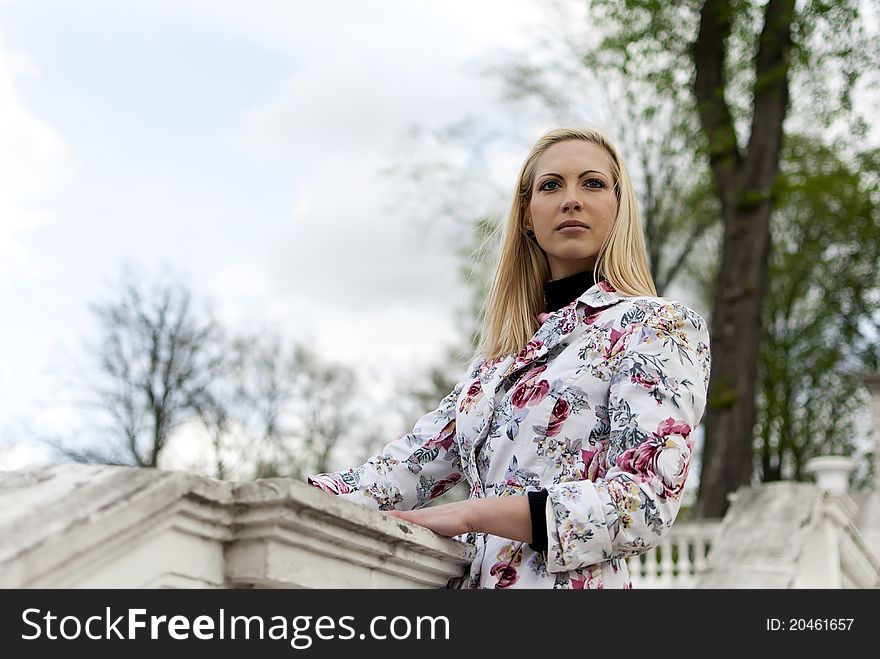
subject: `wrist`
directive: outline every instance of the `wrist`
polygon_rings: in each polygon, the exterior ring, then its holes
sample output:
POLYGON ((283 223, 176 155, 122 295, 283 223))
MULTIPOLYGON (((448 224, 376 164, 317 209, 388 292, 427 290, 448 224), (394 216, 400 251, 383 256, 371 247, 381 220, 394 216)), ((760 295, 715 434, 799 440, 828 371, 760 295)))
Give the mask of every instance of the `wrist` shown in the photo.
POLYGON ((465 510, 464 519, 469 532, 486 533, 515 540, 527 542, 531 542, 531 521, 528 498, 521 495, 514 496, 494 497, 467 500, 469 505, 465 510))
POLYGON ((480 531, 482 526, 482 519, 481 510, 485 508, 482 504, 489 500, 485 499, 469 499, 464 503, 466 504, 464 518, 467 533, 472 533, 480 531))

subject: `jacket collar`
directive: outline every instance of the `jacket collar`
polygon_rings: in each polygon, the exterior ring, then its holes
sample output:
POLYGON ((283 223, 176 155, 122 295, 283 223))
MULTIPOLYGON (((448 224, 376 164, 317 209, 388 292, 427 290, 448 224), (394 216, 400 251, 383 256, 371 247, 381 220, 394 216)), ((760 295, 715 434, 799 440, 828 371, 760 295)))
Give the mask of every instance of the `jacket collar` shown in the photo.
POLYGON ((582 295, 577 298, 577 306, 584 305, 595 310, 601 309, 615 304, 623 300, 625 297, 617 292, 607 280, 600 280, 597 284, 586 290, 582 295))
POLYGON ((546 355, 570 335, 583 319, 590 314, 618 303, 624 299, 607 281, 601 280, 578 297, 574 302, 559 310, 550 314, 532 338, 518 355, 502 377, 502 379, 508 378, 546 355))

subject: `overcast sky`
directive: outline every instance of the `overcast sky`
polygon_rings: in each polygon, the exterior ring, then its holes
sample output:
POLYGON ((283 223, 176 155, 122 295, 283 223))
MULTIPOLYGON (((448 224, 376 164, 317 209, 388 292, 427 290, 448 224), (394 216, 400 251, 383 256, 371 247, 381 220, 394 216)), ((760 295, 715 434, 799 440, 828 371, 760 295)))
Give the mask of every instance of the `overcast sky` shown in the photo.
MULTIPOLYGON (((245 332, 274 323, 291 338, 313 341, 326 357, 369 370, 373 391, 390 388, 414 365, 429 365, 458 334, 454 312, 466 302, 451 244, 461 229, 450 217, 488 212, 508 193, 528 144, 551 125, 547 117, 513 108, 486 67, 540 55, 543 41, 560 33, 557 21, 533 0, 413 2, 387 0, 306 2, 189 0, 0 0, 0 310, 0 441, 8 442, 34 430, 63 433, 79 422, 64 381, 85 359, 82 343, 98 335, 87 305, 107 297, 126 263, 150 277, 166 266, 185 276, 199 298, 210 298, 224 323, 245 332), (407 181, 406 168, 439 159, 476 173, 477 185, 464 186, 451 214, 443 215, 429 185, 417 188, 407 181), (470 120, 467 149, 410 137, 414 126, 433 131, 470 120), (495 139, 499 133, 515 134, 519 141, 495 139)), ((35 452, 4 451, 7 468, 41 459, 35 452)), ((598 122, 594 105, 587 104, 574 120, 598 122)))
MULTIPOLYGON (((311 341, 326 359, 349 363, 363 375, 362 403, 380 404, 400 384, 440 357, 462 327, 455 314, 467 301, 453 247, 470 238, 460 220, 503 211, 527 146, 561 117, 506 97, 500 79, 485 71, 515 61, 554 61, 572 25, 591 35, 587 16, 565 22, 538 0, 447 0, 432 2, 325 0, 319 3, 284 0, 0 0, 0 361, 0 469, 45 461, 47 454, 7 446, 33 432, 66 434, 82 422, 68 382, 88 359, 82 344, 99 336, 88 305, 107 298, 127 263, 151 279, 164 267, 183 275, 199 298, 212 300, 223 323, 244 333, 275 325, 289 338, 311 341), (445 163, 448 168, 430 167, 425 185, 413 186, 407 171, 426 163, 445 163), (454 125, 463 139, 445 143, 430 136, 454 125)), ((576 100, 565 123, 590 123, 617 137, 586 66, 575 87, 559 91, 576 100)))

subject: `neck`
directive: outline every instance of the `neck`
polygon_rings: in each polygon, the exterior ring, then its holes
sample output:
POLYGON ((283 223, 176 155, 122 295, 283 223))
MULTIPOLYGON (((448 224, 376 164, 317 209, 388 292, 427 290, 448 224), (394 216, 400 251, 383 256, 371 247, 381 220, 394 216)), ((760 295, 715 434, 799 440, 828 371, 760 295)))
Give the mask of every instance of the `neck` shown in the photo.
POLYGON ((544 286, 546 312, 551 313, 569 304, 584 292, 595 284, 592 268, 579 272, 573 273, 561 278, 548 281, 544 286))

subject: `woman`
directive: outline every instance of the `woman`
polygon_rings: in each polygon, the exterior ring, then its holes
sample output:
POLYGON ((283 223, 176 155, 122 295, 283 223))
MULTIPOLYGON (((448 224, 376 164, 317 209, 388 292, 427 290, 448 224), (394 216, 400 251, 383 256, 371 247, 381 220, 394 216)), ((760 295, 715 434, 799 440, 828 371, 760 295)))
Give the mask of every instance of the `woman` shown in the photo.
POLYGON ((313 476, 308 482, 332 493, 449 536, 461 535, 478 548, 467 585, 475 588, 631 588, 625 559, 657 545, 671 526, 678 511, 693 446, 693 432, 704 411, 709 373, 709 338, 704 320, 689 308, 657 297, 648 267, 638 209, 630 177, 614 146, 596 130, 558 129, 545 134, 532 149, 523 165, 503 234, 499 264, 484 313, 480 346, 463 379, 435 410, 421 418, 414 427, 356 469, 313 476), (469 500, 416 510, 464 478, 471 484, 469 500))

